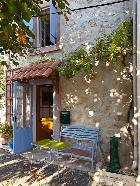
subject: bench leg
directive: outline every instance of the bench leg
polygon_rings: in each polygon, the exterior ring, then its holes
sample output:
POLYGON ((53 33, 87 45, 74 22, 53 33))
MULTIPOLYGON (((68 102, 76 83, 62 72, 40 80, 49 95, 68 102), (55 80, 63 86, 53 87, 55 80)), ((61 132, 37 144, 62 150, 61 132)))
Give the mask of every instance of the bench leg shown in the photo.
POLYGON ((96 153, 97 149, 96 146, 93 146, 92 151, 92 170, 93 168, 96 169, 96 153))
POLYGON ((92 170, 94 166, 94 162, 92 158, 92 170))
POLYGON ((58 178, 60 182, 60 176, 59 171, 59 167, 58 156, 57 158, 57 164, 58 168, 57 166, 58 170, 58 178))

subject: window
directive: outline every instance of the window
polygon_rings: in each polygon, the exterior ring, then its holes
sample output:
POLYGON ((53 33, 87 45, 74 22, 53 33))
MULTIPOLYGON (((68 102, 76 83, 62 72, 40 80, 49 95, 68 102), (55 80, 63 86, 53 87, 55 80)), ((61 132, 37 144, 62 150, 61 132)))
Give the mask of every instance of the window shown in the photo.
POLYGON ((24 85, 20 84, 22 85, 18 85, 17 90, 17 101, 16 99, 17 104, 16 113, 16 117, 17 127, 20 128, 26 127, 30 127, 30 113, 31 115, 30 111, 31 107, 30 103, 31 105, 30 98, 30 89, 28 85, 22 84, 24 85))
POLYGON ((25 23, 29 28, 31 30, 34 32, 35 38, 33 41, 32 38, 29 38, 30 42, 34 43, 33 44, 33 48, 37 48, 41 50, 43 52, 47 52, 57 50, 59 49, 59 37, 60 33, 59 22, 59 16, 57 13, 57 7, 54 7, 52 4, 48 5, 48 4, 43 7, 42 8, 42 15, 39 17, 33 17, 28 24, 26 21, 24 21, 25 23))
POLYGON ((35 35, 35 39, 33 41, 33 46, 34 48, 38 48, 43 52, 47 52, 60 49, 59 48, 59 16, 57 13, 57 7, 55 7, 51 4, 50 6, 43 7, 42 17, 33 17, 31 21, 28 23, 31 30, 32 28, 35 35))

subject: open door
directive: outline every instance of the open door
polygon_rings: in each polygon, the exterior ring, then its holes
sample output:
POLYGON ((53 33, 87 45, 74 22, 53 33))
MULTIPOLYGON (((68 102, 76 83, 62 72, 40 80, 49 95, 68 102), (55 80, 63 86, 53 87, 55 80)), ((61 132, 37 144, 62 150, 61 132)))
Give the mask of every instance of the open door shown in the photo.
POLYGON ((36 107, 36 140, 51 139, 51 137, 53 133, 53 86, 51 85, 39 85, 41 86, 37 86, 36 107))
POLYGON ((32 145, 31 144, 33 140, 33 132, 32 128, 33 120, 32 110, 33 98, 33 87, 28 84, 20 83, 16 81, 15 81, 13 85, 13 126, 13 152, 14 154, 23 152, 28 150, 31 149, 32 145))

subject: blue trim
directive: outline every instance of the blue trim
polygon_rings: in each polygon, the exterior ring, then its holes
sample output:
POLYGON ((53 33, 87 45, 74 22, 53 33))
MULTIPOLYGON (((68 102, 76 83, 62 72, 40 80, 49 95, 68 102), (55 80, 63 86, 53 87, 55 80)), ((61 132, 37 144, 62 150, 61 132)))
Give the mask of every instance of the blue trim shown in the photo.
MULTIPOLYGON (((32 106, 29 108, 31 108, 31 113, 30 117, 31 123, 30 122, 31 126, 30 127, 26 127, 25 123, 26 117, 25 119, 26 107, 26 101, 25 103, 26 97, 26 84, 18 83, 19 82, 14 82, 13 100, 13 104, 14 118, 13 142, 13 152, 14 154, 23 152, 31 149, 32 147, 31 143, 33 142, 33 137, 32 124, 33 126, 32 119, 32 106), (23 123, 23 128, 18 128, 17 125, 16 117, 17 115, 17 89, 18 85, 21 86, 23 86, 23 109, 22 114, 24 125, 23 123)), ((31 106, 33 103, 33 101, 32 88, 30 88, 30 100, 31 106)))
POLYGON ((23 128, 26 127, 26 84, 23 84, 23 106, 22 110, 23 118, 23 128))
POLYGON ((8 143, 8 148, 13 151, 13 138, 11 138, 8 143))
POLYGON ((17 126, 16 128, 17 122, 16 124, 17 110, 17 89, 18 83, 16 80, 13 84, 13 153, 15 150, 15 145, 16 137, 15 133, 17 126))
POLYGON ((30 127, 32 131, 32 137, 31 135, 32 141, 33 143, 33 85, 30 85, 30 127))

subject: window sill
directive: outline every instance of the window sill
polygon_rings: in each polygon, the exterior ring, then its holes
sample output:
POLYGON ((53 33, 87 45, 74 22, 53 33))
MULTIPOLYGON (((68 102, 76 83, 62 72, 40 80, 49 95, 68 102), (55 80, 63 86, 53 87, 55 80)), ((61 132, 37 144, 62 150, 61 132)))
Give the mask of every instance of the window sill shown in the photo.
POLYGON ((44 47, 42 47, 37 49, 36 48, 34 52, 29 52, 29 54, 27 55, 32 56, 33 56, 46 53, 54 52, 60 50, 60 47, 57 43, 56 45, 52 45, 44 47))

